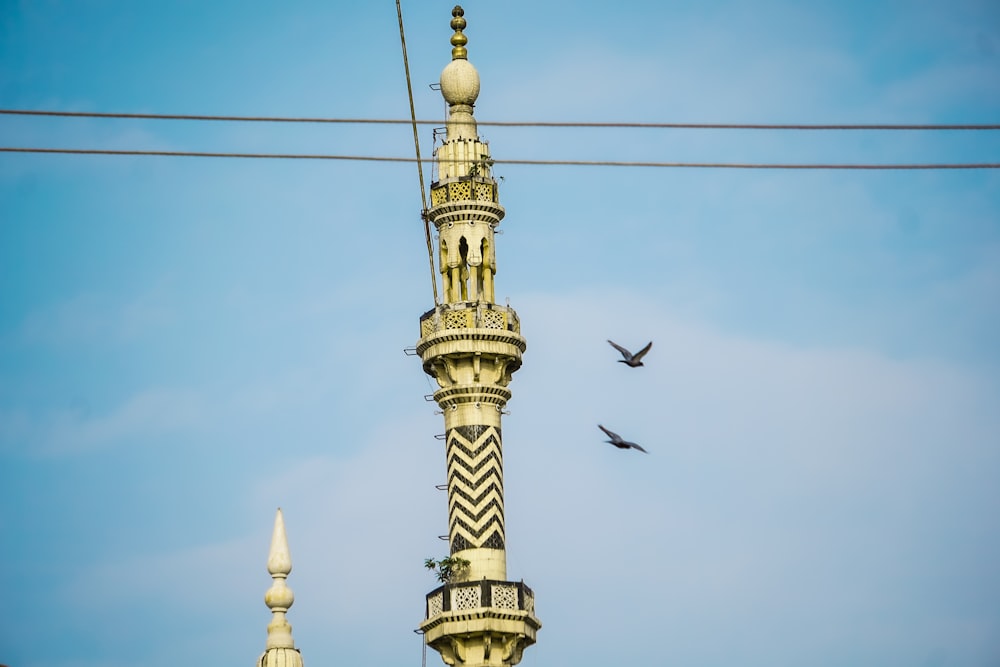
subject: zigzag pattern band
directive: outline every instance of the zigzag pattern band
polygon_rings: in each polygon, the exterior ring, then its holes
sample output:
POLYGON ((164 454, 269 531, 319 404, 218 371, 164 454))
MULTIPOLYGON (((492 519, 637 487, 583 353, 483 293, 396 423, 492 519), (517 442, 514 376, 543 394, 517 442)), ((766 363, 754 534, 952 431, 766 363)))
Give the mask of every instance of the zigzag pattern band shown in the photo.
POLYGON ((504 527, 501 438, 500 428, 485 425, 456 426, 448 432, 446 451, 448 474, 449 504, 449 535, 452 553, 471 548, 483 548, 504 549, 505 538, 504 527))

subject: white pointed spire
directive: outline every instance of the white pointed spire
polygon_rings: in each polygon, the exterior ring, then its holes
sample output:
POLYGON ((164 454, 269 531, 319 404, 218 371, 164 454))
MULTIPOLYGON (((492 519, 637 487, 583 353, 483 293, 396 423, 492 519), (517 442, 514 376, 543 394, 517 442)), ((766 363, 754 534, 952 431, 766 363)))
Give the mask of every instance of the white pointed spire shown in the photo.
POLYGON ((286 579, 292 568, 282 511, 278 508, 275 520, 267 568, 273 579, 273 584, 265 594, 265 604, 271 609, 273 616, 267 630, 266 650, 258 660, 257 667, 304 667, 301 655, 295 647, 291 632, 292 628, 284 616, 294 601, 294 594, 286 584, 286 579))
POLYGON ((282 511, 278 508, 276 514, 272 538, 267 565, 268 571, 272 576, 279 575, 286 577, 291 571, 292 565, 282 511))

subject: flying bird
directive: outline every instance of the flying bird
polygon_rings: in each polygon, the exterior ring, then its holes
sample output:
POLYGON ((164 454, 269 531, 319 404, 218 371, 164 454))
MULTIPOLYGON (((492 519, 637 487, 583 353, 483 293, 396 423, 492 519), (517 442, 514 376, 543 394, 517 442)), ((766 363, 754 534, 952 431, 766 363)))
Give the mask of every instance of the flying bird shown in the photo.
POLYGON ((621 353, 623 359, 617 360, 631 367, 645 366, 641 360, 648 352, 652 347, 652 340, 643 348, 634 354, 625 348, 608 339, 608 343, 621 353))
POLYGON ((606 428, 602 425, 598 424, 598 426, 604 433, 608 435, 610 439, 605 441, 620 449, 635 449, 648 454, 647 450, 635 443, 629 441, 625 441, 621 436, 606 428))

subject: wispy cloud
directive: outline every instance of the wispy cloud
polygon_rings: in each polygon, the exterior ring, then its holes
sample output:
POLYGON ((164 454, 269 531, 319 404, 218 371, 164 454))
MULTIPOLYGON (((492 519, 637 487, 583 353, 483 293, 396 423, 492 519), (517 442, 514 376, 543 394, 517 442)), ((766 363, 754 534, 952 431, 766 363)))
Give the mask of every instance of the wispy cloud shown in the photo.
POLYGON ((191 431, 207 422, 208 414, 204 400, 197 392, 163 388, 145 390, 130 397, 104 414, 94 414, 84 408, 53 411, 41 416, 30 415, 25 409, 10 409, 0 414, 0 440, 7 455, 52 458, 84 456, 96 450, 137 440, 159 439, 163 436, 191 431))
MULTIPOLYGON (((584 581, 592 609, 615 608, 623 630, 675 624, 687 629, 672 655, 693 661, 710 643, 706 628, 727 627, 725 641, 759 657, 779 649, 770 637, 783 626, 798 638, 786 647, 796 659, 805 659, 810 647, 825 646, 836 652, 851 644, 870 654, 885 650, 880 636, 896 631, 894 617, 929 626, 946 621, 950 613, 910 612, 911 602, 928 580, 956 578, 968 566, 981 571, 1000 544, 984 517, 965 522, 983 506, 1000 502, 991 480, 1000 465, 993 441, 1000 428, 1000 394, 988 378, 935 362, 896 361, 867 350, 800 346, 745 338, 673 316, 637 295, 535 296, 521 302, 520 315, 530 324, 530 363, 515 384, 514 414, 506 431, 508 493, 511 498, 511 548, 531 578, 559 588, 547 603, 578 632, 587 619, 564 603, 584 581), (623 369, 603 339, 604 331, 632 342, 655 340, 645 369, 623 369), (649 458, 628 457, 604 444, 596 422, 602 421, 649 448, 649 458), (983 530, 990 532, 988 549, 966 559, 949 556, 955 545, 979 543, 983 530), (564 326, 583 312, 603 314, 601 329, 564 326), (630 606, 616 606, 621 590, 629 590, 630 606), (755 628, 744 636, 737 628, 755 628)), ((983 610, 973 645, 985 646, 996 617, 983 610)), ((953 645, 957 638, 938 634, 914 645, 913 656, 940 642, 953 645)), ((976 596, 954 591, 946 604, 972 610, 976 596)), ((556 646, 570 640, 568 630, 557 630, 556 646)))
POLYGON ((140 293, 123 296, 109 293, 87 292, 79 293, 68 299, 30 311, 11 331, 12 343, 26 345, 78 346, 98 343, 111 344, 129 342, 176 321, 177 309, 165 284, 158 284, 140 293))

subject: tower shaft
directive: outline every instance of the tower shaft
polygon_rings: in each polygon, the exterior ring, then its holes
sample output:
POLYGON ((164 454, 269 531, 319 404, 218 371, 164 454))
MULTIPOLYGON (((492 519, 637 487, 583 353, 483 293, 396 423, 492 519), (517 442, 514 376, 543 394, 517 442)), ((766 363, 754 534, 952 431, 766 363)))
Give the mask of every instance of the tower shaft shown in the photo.
POLYGON ((443 302, 421 317, 417 349, 425 372, 434 377, 439 387, 433 396, 444 414, 448 497, 448 535, 451 558, 469 565, 454 570, 451 579, 427 595, 426 617, 421 625, 427 644, 439 651, 445 663, 467 667, 516 665, 524 648, 533 643, 540 623, 534 615, 534 593, 521 582, 507 582, 501 415, 511 396, 508 386, 526 348, 517 314, 511 307, 495 304, 494 276, 496 272, 495 231, 504 216, 487 144, 479 138, 472 108, 479 91, 479 75, 467 59, 464 12, 457 6, 453 11, 452 60, 441 74, 441 91, 449 105, 446 140, 436 151, 438 178, 431 186, 431 208, 425 213, 437 231, 443 302))

